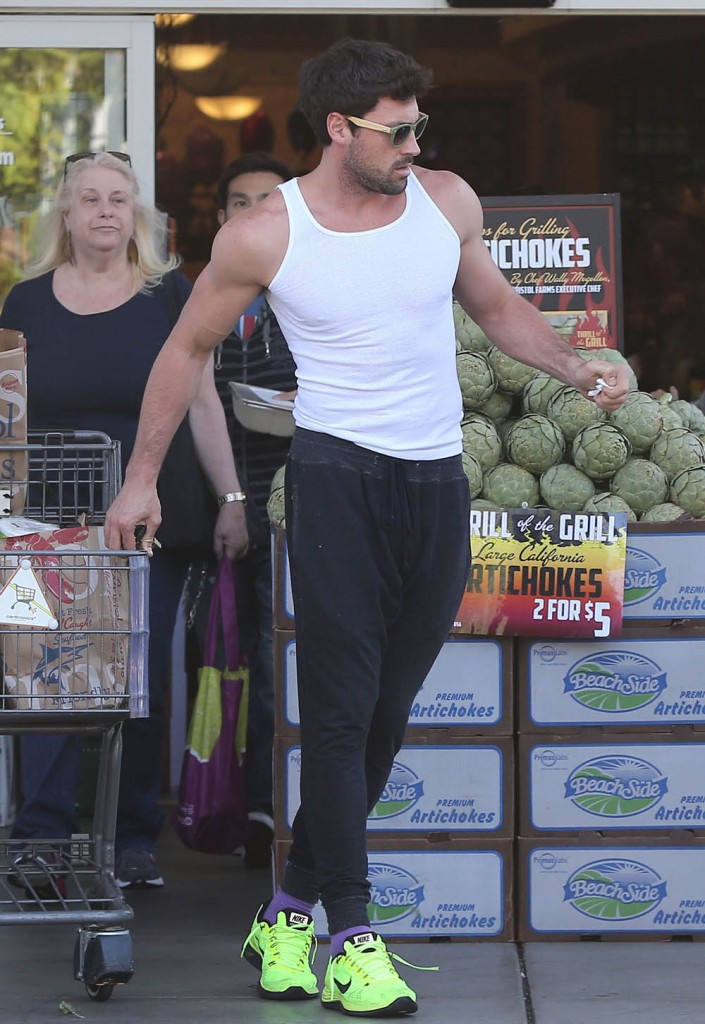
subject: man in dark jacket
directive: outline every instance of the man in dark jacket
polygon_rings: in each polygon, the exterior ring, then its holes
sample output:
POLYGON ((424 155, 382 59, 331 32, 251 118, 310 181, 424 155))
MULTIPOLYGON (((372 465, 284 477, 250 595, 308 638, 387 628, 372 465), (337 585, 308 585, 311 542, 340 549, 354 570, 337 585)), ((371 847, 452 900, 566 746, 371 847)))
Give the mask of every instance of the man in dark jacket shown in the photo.
MULTIPOLYGON (((271 862, 271 846, 273 834, 272 779, 272 749, 274 730, 274 704, 271 558, 267 504, 272 476, 285 463, 291 438, 248 430, 235 418, 229 381, 239 381, 288 393, 296 388, 295 365, 279 325, 263 295, 247 309, 215 354, 215 381, 224 407, 239 477, 247 497, 248 552, 237 564, 238 615, 242 648, 250 666, 250 686, 246 770, 250 836, 245 848, 244 863, 250 867, 267 867, 271 862)), ((262 201, 277 185, 293 176, 285 165, 268 153, 249 153, 238 158, 226 168, 218 184, 219 224, 262 201)), ((200 599, 199 632, 204 629, 215 566, 208 564, 205 592, 200 599)))

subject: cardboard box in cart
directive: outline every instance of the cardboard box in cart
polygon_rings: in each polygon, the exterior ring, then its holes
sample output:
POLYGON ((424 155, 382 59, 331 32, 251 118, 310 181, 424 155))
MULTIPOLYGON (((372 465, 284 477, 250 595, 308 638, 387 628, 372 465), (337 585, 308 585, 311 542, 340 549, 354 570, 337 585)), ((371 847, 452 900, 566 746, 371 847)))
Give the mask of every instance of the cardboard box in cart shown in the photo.
MULTIPOLYGON (((371 885, 370 919, 375 930, 386 940, 426 941, 433 939, 460 941, 512 941, 514 937, 513 890, 513 841, 506 839, 434 843, 420 838, 412 841, 388 840, 370 836, 368 843, 368 874, 371 885)), ((281 881, 289 843, 280 840, 275 847, 275 872, 277 884, 281 881)), ((327 938, 327 925, 322 908, 319 903, 313 911, 318 938, 327 938)))
POLYGON ((0 611, 5 707, 20 710, 84 710, 94 708, 121 707, 125 704, 130 651, 129 599, 125 565, 113 564, 113 556, 90 555, 105 549, 101 528, 78 526, 2 539, 0 546, 0 611))
POLYGON ((27 452, 18 450, 18 446, 26 445, 27 438, 27 421, 26 340, 20 331, 0 327, 0 515, 18 514, 24 510, 27 475, 27 452))
MULTIPOLYGON (((460 730, 468 735, 481 734, 511 735, 513 727, 512 675, 513 663, 512 638, 473 637, 450 639, 444 644, 411 709, 409 727, 413 729, 437 728, 452 732, 460 730)), ((295 630, 276 629, 274 636, 275 680, 277 735, 297 736, 300 724, 297 689, 295 630)))

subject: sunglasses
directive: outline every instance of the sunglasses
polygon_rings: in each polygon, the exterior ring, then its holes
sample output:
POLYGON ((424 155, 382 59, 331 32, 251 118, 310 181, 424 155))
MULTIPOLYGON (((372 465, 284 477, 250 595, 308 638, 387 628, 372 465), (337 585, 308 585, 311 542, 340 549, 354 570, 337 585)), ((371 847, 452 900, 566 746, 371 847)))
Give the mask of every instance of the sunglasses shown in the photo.
POLYGON ((346 120, 356 126, 389 134, 392 147, 401 147, 407 140, 412 132, 417 140, 421 137, 428 123, 429 115, 420 112, 418 120, 414 123, 403 123, 391 127, 352 116, 346 114, 346 120))
MULTIPOLYGON (((91 159, 100 153, 88 151, 77 152, 66 157, 64 167, 64 181, 67 175, 69 166, 74 163, 84 159, 91 159)), ((129 154, 118 151, 104 151, 110 155, 124 162, 131 167, 131 158, 129 154)))

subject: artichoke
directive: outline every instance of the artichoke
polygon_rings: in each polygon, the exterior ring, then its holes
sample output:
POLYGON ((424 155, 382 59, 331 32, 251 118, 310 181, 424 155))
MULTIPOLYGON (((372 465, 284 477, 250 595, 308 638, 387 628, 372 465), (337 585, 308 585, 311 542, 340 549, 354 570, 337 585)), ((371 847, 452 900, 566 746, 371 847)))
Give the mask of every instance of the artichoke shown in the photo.
POLYGON ((608 423, 598 423, 583 428, 575 437, 572 447, 573 464, 594 480, 605 480, 625 464, 631 453, 631 446, 620 430, 608 423))
POLYGON ((568 442, 572 442, 577 434, 582 428, 595 423, 605 421, 607 414, 592 401, 586 398, 575 388, 568 386, 564 386, 552 396, 548 403, 547 410, 547 416, 559 426, 568 442))
POLYGON ((568 511, 582 511, 585 505, 593 496, 595 492, 594 482, 585 474, 574 466, 566 463, 551 466, 540 477, 540 492, 546 503, 552 509, 568 511))
POLYGON ((565 440, 560 429, 553 421, 539 414, 528 414, 514 421, 507 431, 504 440, 504 446, 508 459, 535 474, 539 474, 561 461, 565 448, 565 440))
POLYGON ((469 351, 461 351, 456 356, 456 362, 458 377, 462 398, 463 407, 467 409, 476 409, 482 406, 494 393, 497 387, 495 375, 485 355, 479 352, 469 351))
POLYGON ((629 394, 621 407, 609 414, 608 422, 619 429, 629 441, 633 454, 638 455, 649 450, 663 428, 664 407, 645 392, 635 392, 629 394))
POLYGON ((610 490, 625 500, 637 515, 641 515, 653 505, 663 503, 667 498, 669 489, 666 474, 655 464, 643 458, 630 458, 611 478, 610 490))
POLYGON ((535 507, 539 500, 539 486, 534 476, 528 471, 516 465, 504 463, 500 463, 485 475, 482 493, 482 498, 500 507, 506 508, 535 507))

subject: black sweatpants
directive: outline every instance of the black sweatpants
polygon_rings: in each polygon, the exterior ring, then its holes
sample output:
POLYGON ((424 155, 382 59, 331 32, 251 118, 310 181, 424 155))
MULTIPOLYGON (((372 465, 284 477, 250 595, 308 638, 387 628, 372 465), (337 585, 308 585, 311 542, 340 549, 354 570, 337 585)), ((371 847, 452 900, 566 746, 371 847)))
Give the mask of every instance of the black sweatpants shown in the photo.
POLYGON ((453 623, 469 572, 469 491, 460 456, 431 461, 411 461, 387 457, 331 436, 297 428, 287 462, 286 485, 287 536, 296 623, 296 650, 301 729, 301 807, 295 818, 289 861, 293 871, 313 872, 331 932, 365 921, 369 892, 367 877, 366 819, 382 792, 403 739, 410 708, 453 623))

